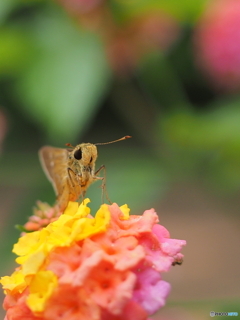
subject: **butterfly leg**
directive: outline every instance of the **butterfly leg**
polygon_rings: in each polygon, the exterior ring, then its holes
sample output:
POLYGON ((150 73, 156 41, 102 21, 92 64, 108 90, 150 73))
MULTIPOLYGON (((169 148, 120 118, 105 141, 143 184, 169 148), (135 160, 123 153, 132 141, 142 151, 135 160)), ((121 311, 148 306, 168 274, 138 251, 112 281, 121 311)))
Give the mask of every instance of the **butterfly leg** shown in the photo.
POLYGON ((106 187, 106 169, 105 165, 102 165, 95 173, 94 179, 99 180, 103 181, 102 182, 101 186, 102 190, 102 202, 104 202, 104 196, 106 196, 106 198, 111 205, 112 203, 108 195, 106 187), (97 177, 98 173, 102 170, 104 170, 104 176, 102 177, 97 177))

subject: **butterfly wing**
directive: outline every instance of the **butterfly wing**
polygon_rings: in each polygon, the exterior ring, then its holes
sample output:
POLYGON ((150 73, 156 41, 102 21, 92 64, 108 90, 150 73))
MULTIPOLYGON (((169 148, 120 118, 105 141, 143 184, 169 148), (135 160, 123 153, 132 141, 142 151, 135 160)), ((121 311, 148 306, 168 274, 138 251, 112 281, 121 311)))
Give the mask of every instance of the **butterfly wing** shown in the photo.
POLYGON ((42 167, 47 177, 52 184, 55 192, 57 196, 61 196, 64 192, 64 188, 66 188, 67 184, 68 175, 67 171, 68 163, 68 151, 65 149, 60 148, 56 148, 49 146, 43 146, 39 151, 39 156, 42 167))

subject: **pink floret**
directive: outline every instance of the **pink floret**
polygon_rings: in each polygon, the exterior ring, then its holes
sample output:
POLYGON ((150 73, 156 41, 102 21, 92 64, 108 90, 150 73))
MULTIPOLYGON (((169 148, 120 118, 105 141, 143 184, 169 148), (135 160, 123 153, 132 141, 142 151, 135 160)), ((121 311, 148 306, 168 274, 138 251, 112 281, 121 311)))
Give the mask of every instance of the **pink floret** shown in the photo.
POLYGON ((147 312, 150 315, 154 313, 163 306, 165 305, 165 301, 170 291, 170 284, 162 280, 160 274, 156 270, 149 268, 142 269, 141 266, 136 271, 137 278, 137 282, 136 287, 134 291, 133 297, 134 301, 138 302, 147 312))

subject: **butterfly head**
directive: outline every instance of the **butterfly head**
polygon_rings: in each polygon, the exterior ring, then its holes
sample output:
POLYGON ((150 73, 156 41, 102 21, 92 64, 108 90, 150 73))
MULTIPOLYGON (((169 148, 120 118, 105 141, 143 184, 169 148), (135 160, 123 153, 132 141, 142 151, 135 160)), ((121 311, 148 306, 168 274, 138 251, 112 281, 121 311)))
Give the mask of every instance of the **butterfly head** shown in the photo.
POLYGON ((97 147, 93 144, 87 143, 83 143, 78 145, 72 150, 71 155, 72 159, 78 162, 83 166, 92 166, 96 162, 97 156, 97 147))

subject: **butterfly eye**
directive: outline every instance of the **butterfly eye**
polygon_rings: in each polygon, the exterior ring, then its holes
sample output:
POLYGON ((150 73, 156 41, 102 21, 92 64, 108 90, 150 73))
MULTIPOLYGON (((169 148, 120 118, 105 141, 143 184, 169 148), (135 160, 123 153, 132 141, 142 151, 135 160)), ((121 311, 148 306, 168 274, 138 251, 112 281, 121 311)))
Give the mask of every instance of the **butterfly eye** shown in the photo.
POLYGON ((77 160, 81 160, 82 156, 82 152, 81 148, 79 149, 74 152, 74 158, 77 160))

